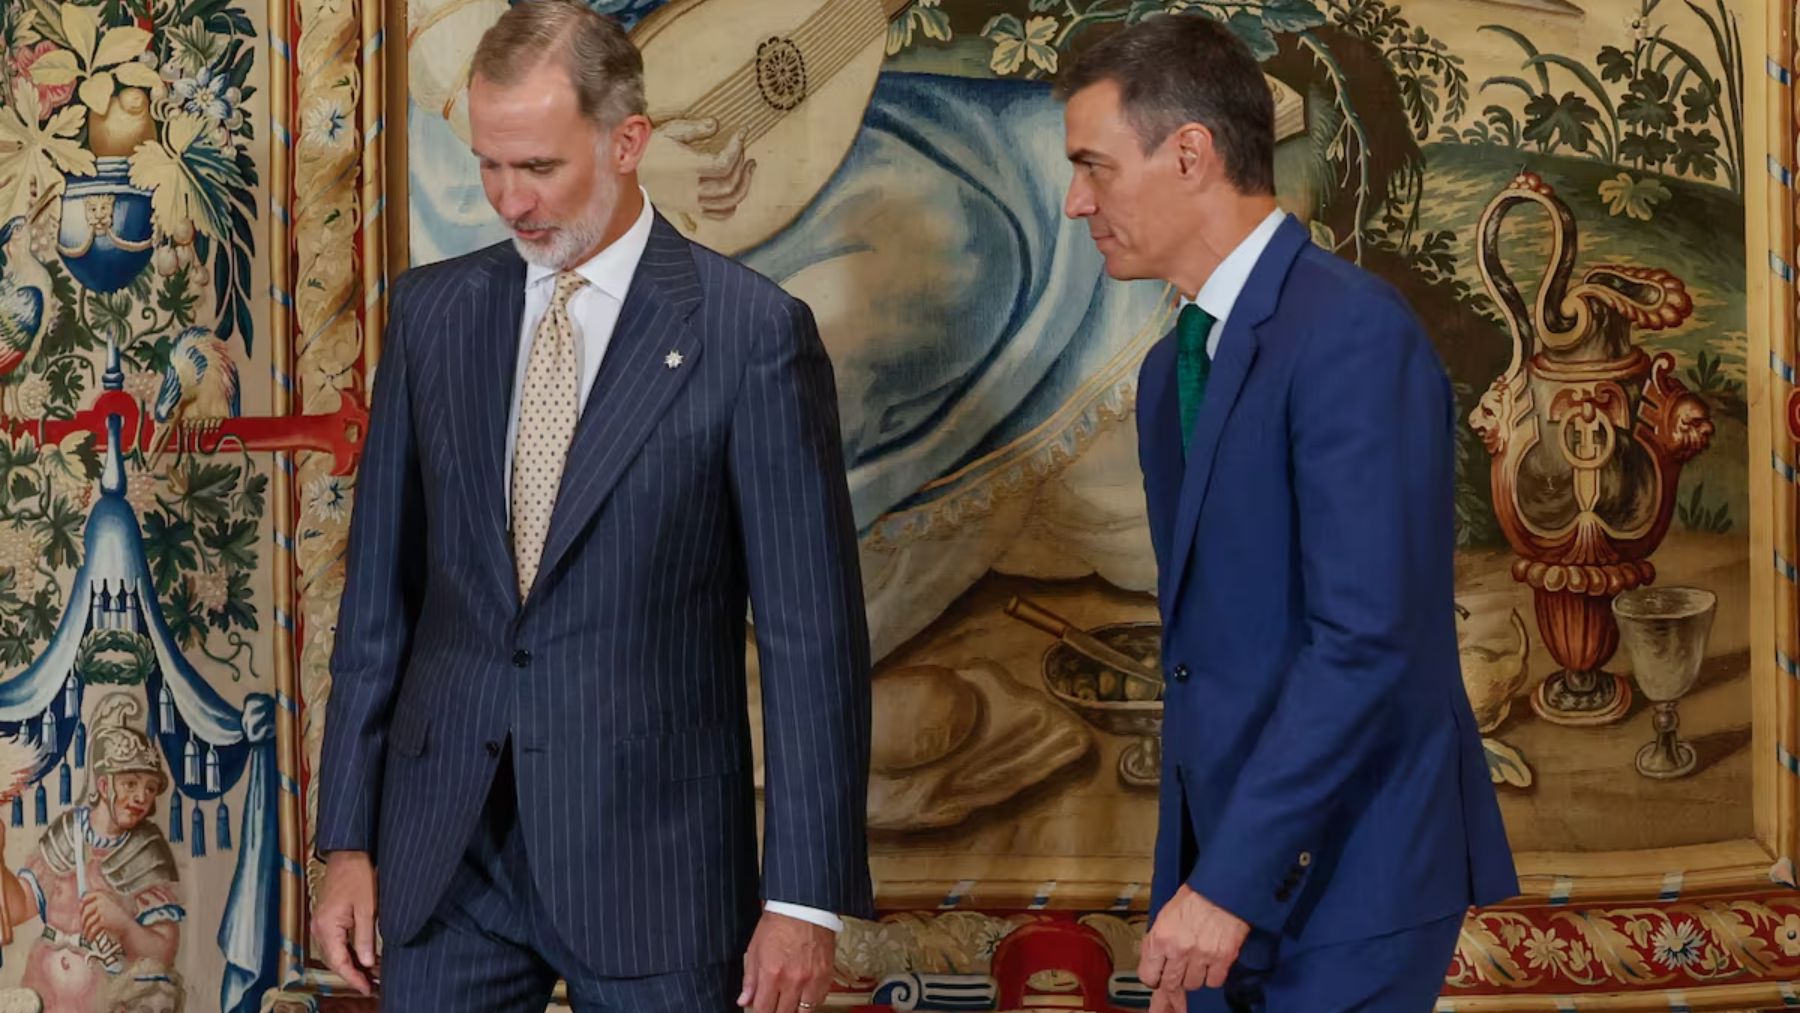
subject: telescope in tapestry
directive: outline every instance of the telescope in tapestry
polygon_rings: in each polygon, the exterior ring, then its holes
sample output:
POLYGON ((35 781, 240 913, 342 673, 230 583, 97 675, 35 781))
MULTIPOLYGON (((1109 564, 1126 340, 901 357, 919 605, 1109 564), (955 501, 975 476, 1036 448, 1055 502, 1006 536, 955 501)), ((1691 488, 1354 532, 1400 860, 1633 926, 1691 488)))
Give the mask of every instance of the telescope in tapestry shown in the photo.
MULTIPOLYGON (((257 1008, 263 991, 274 985, 279 930, 275 918, 278 884, 274 698, 251 693, 240 711, 221 698, 181 653, 159 603, 136 513, 126 498, 126 472, 120 455, 121 417, 111 414, 99 492, 85 528, 83 560, 66 600, 69 604, 45 652, 25 671, 0 683, 0 734, 11 736, 23 769, 0 771, 0 786, 16 784, 10 822, 54 827, 71 818, 84 827, 93 792, 71 811, 73 771, 102 761, 102 730, 82 718, 88 688, 108 685, 107 708, 121 697, 143 713, 147 731, 138 734, 162 756, 161 773, 170 791, 166 840, 157 833, 163 853, 183 843, 194 857, 234 847, 233 818, 224 797, 248 777, 237 833, 238 860, 217 941, 226 959, 220 1006, 222 1013, 246 1013, 257 1008)), ((109 369, 104 385, 117 390, 122 377, 109 369)), ((99 885, 90 880, 79 888, 83 898, 99 885)), ((23 919, 14 911, 4 921, 11 925, 23 919)), ((145 804, 145 817, 154 812, 153 796, 145 804)), ((143 954, 125 953, 125 964, 143 954)))

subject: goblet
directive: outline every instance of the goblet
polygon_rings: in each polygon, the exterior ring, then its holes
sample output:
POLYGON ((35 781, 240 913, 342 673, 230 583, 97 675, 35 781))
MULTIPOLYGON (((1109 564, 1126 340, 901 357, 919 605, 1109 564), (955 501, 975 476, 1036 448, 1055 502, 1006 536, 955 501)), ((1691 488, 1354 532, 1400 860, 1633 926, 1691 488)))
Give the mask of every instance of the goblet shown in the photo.
POLYGON ((1656 779, 1674 779, 1693 773, 1697 765, 1697 755, 1690 745, 1678 738, 1677 701, 1691 690, 1697 680, 1716 612, 1717 595, 1706 589, 1674 586, 1650 587, 1624 591, 1613 600, 1612 609, 1639 688, 1655 707, 1653 723, 1657 738, 1637 752, 1635 767, 1641 775, 1656 779))

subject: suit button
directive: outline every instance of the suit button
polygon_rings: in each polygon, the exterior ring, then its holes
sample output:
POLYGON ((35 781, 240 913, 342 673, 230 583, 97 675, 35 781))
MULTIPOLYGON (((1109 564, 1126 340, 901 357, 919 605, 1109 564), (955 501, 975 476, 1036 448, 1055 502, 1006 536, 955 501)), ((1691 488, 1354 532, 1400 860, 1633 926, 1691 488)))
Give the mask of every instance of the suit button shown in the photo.
POLYGON ((1177 664, 1171 672, 1171 676, 1174 681, 1178 683, 1185 682, 1189 677, 1190 673, 1188 667, 1184 664, 1177 664))
POLYGON ((1284 902, 1288 901, 1291 895, 1290 887, 1284 886, 1275 893, 1275 899, 1279 902, 1284 902))
POLYGON ((512 657, 512 661, 515 667, 523 669, 530 665, 532 658, 530 652, 522 649, 516 651, 512 657))
POLYGON ((1304 851, 1298 855, 1297 862, 1300 868, 1304 869, 1309 867, 1312 863, 1313 858, 1310 852, 1304 851))
POLYGON ((490 757, 499 757, 501 747, 499 743, 494 741, 489 741, 485 743, 485 749, 490 757))

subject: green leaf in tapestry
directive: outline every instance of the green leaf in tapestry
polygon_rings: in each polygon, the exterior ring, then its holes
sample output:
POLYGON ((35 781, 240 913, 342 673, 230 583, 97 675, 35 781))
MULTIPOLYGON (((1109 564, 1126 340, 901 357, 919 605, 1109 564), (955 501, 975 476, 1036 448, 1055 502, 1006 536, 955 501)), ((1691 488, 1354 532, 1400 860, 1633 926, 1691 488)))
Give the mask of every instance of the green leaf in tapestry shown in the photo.
POLYGON ((230 623, 252 631, 259 630, 259 621, 250 583, 250 575, 248 571, 241 570, 231 573, 228 596, 222 612, 224 619, 230 623))
POLYGON ((194 310, 199 298, 192 290, 189 279, 190 272, 200 268, 194 267, 181 269, 164 280, 161 291, 158 295, 156 304, 159 309, 172 315, 177 326, 184 327, 190 326, 195 322, 194 310))
POLYGON ((129 285, 127 289, 131 294, 133 301, 141 303, 147 301, 151 297, 154 275, 150 272, 140 272, 129 285))
POLYGON ((154 577, 159 587, 168 593, 168 589, 182 583, 181 570, 194 568, 198 565, 193 526, 186 520, 159 510, 150 512, 143 520, 144 543, 154 577))
POLYGON ((1673 169, 1679 173, 1690 173, 1705 179, 1716 179, 1718 165, 1717 152, 1720 141, 1709 131, 1696 132, 1686 127, 1676 131, 1674 135, 1675 153, 1673 157, 1673 169))
POLYGON ((138 343, 133 349, 145 349, 142 368, 162 376, 168 369, 175 341, 175 333, 167 333, 153 341, 138 343))
POLYGON ((1678 152, 1675 143, 1659 134, 1641 134, 1632 132, 1627 134, 1620 140, 1619 153, 1621 158, 1634 161, 1650 167, 1660 167, 1678 152))
POLYGON ((1709 83, 1703 82, 1683 90, 1682 103, 1684 107, 1683 121, 1688 124, 1703 124, 1711 117, 1718 94, 1716 87, 1709 83))
POLYGON ((103 340, 109 330, 118 335, 122 342, 132 333, 131 316, 133 308, 131 296, 128 292, 106 294, 90 294, 89 302, 93 318, 93 332, 103 340))
POLYGON ((1261 13, 1262 22, 1270 29, 1277 32, 1295 32, 1321 26, 1326 23, 1326 16, 1309 0, 1271 0, 1263 6, 1261 13))
POLYGON ((46 640, 53 635, 61 618, 59 604, 55 591, 50 587, 41 587, 23 610, 22 616, 28 644, 46 640))
POLYGON ((165 593, 162 608, 165 621, 171 632, 185 647, 192 648, 198 646, 204 638, 205 628, 198 614, 199 609, 187 581, 179 581, 173 589, 165 593))
POLYGON ((269 482, 268 476, 256 472, 247 478, 233 502, 234 509, 253 518, 259 518, 264 514, 266 492, 269 482))
POLYGON ((101 461, 96 444, 96 439, 92 433, 83 433, 77 439, 65 440, 62 446, 63 452, 73 460, 79 462, 83 472, 91 482, 99 479, 101 471, 101 461))
POLYGON ((57 263, 48 266, 52 280, 52 288, 57 304, 64 307, 53 328, 41 339, 38 351, 39 359, 48 360, 77 351, 95 347, 97 343, 92 334, 84 327, 76 310, 79 296, 72 278, 57 263))
POLYGON ((924 7, 915 7, 912 13, 912 18, 927 38, 942 41, 950 41, 952 37, 952 26, 948 13, 940 8, 924 7))
POLYGON ((54 417, 65 417, 73 414, 80 402, 85 391, 86 377, 78 360, 73 358, 66 358, 56 362, 45 374, 50 387, 49 408, 54 417))
POLYGON ((44 550, 48 561, 52 567, 76 566, 80 565, 82 546, 81 538, 86 518, 82 511, 64 497, 56 496, 49 513, 37 523, 38 531, 48 539, 44 550))
POLYGON ((1573 92, 1566 92, 1559 99, 1547 94, 1538 95, 1528 102, 1525 109, 1528 119, 1523 135, 1527 139, 1543 145, 1565 144, 1577 151, 1587 151, 1594 138, 1594 127, 1599 121, 1599 114, 1583 97, 1573 92))
POLYGON ((223 521, 229 514, 228 499, 238 482, 240 470, 237 466, 202 462, 190 459, 179 493, 178 500, 189 514, 199 521, 223 521))
POLYGON ((1622 121, 1652 130, 1661 130, 1675 125, 1678 119, 1673 104, 1633 90, 1619 106, 1619 116, 1622 121))
POLYGON ((254 520, 239 518, 209 525, 202 532, 202 541, 224 561, 232 566, 247 569, 253 568, 256 563, 255 545, 257 540, 257 527, 254 520))
POLYGON ((1655 129, 1671 126, 1676 122, 1676 112, 1671 100, 1671 82, 1667 76, 1656 70, 1644 70, 1632 81, 1625 99, 1620 103, 1619 114, 1623 121, 1655 129))
POLYGON ((1247 11, 1237 11, 1227 20, 1227 24, 1249 47, 1256 60, 1260 63, 1270 59, 1278 53, 1278 46, 1272 34, 1262 18, 1255 14, 1247 11))
POLYGON ((1615 46, 1608 45, 1601 48, 1596 59, 1601 69, 1601 78, 1608 82, 1618 82, 1630 79, 1633 72, 1633 60, 1631 56, 1615 46))
POLYGON ((0 475, 16 468, 27 468, 35 466, 39 459, 40 453, 35 438, 27 435, 14 444, 0 437, 0 475))

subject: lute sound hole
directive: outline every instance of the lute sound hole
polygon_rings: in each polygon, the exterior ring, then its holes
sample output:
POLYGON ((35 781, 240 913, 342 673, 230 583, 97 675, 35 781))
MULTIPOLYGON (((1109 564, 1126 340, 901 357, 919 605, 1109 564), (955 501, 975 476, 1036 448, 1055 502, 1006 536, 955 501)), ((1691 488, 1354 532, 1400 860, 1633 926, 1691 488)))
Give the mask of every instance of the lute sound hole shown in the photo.
POLYGON ((758 86, 764 101, 777 110, 785 112, 794 108, 805 98, 807 85, 805 60, 798 46, 788 38, 772 37, 759 46, 756 63, 758 86))

